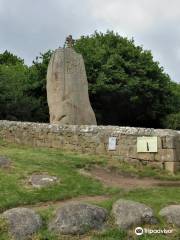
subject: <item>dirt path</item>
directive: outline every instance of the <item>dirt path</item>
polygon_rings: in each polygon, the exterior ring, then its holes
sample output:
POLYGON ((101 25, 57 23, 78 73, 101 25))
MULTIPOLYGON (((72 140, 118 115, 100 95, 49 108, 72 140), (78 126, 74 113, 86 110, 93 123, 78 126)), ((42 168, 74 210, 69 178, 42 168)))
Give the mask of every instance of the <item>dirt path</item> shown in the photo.
POLYGON ((26 205, 26 207, 29 207, 33 209, 45 209, 51 207, 51 206, 57 208, 61 207, 68 203, 84 202, 89 203, 98 203, 111 198, 107 196, 79 196, 81 197, 77 197, 70 199, 65 200, 53 201, 41 202, 34 205, 26 205))
POLYGON ((89 172, 83 171, 85 170, 80 170, 80 173, 87 176, 92 177, 100 181, 106 186, 113 187, 117 187, 126 189, 143 188, 160 187, 164 187, 166 186, 171 187, 169 186, 176 187, 180 187, 180 181, 167 181, 149 178, 141 178, 129 176, 124 176, 119 173, 118 173, 115 171, 110 171, 106 169, 100 168, 97 168, 93 169, 89 172))
MULTIPOLYGON (((141 188, 162 187, 167 187, 165 186, 172 187, 180 187, 180 181, 166 181, 150 178, 141 178, 130 176, 125 176, 115 171, 111 171, 107 169, 96 167, 98 168, 95 168, 90 171, 84 171, 86 170, 80 168, 79 173, 86 176, 94 178, 102 182, 105 186, 112 187, 123 188, 121 189, 129 190, 137 188, 141 188)), ((70 199, 65 200, 53 201, 41 202, 34 205, 26 205, 26 207, 29 207, 33 209, 45 209, 51 207, 58 208, 63 206, 68 203, 82 202, 93 203, 99 203, 106 200, 110 199, 110 196, 107 196, 104 195, 100 196, 83 196, 77 197, 70 199)))

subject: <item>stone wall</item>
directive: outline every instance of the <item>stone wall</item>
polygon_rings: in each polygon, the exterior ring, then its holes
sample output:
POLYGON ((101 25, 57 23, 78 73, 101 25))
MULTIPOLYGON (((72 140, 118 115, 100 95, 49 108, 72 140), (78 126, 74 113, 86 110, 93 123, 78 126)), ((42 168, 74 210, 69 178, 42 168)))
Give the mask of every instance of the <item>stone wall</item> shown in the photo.
POLYGON ((172 130, 161 130, 141 128, 110 126, 84 126, 66 125, 62 126, 39 123, 0 121, 0 138, 12 143, 23 144, 36 147, 52 147, 75 152, 97 154, 108 155, 120 161, 126 161, 134 163, 141 163, 145 165, 149 164, 175 172, 180 170, 180 132, 172 130), (146 136, 150 137, 155 136, 157 137, 157 143, 158 151, 153 153, 149 152, 145 153, 137 152, 137 138, 142 136, 146 136), (109 137, 116 137, 116 149, 110 151, 108 148, 109 137))

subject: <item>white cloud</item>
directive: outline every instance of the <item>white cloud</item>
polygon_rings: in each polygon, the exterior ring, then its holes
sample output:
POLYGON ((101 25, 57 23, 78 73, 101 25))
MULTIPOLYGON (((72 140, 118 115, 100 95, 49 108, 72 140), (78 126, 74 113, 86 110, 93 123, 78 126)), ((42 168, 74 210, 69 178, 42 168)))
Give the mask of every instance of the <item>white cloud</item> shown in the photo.
POLYGON ((174 0, 171 1, 167 0, 100 0, 89 0, 91 5, 92 15, 98 20, 104 21, 110 29, 114 30, 118 32, 122 35, 130 38, 134 37, 137 44, 143 45, 145 49, 151 49, 155 59, 155 60, 159 61, 162 66, 164 67, 166 72, 169 73, 172 78, 177 81, 180 81, 179 56, 178 49, 180 49, 180 29, 179 25, 180 19, 180 0, 174 0))
POLYGON ((180 19, 180 0, 87 0, 5 0, 0 0, 0 50, 1 52, 7 49, 25 59, 26 63, 30 63, 39 53, 49 49, 53 49, 64 43, 65 38, 68 34, 72 34, 75 38, 92 33, 96 30, 101 31, 112 30, 117 31, 122 35, 130 38, 134 37, 137 44, 144 45, 144 49, 151 49, 155 57, 172 77, 175 81, 180 81, 179 55, 180 43, 180 29, 179 25, 180 19))
POLYGON ((179 0, 175 0, 171 1, 167 0, 110 0, 112 1, 106 0, 90 0, 91 5, 94 16, 98 19, 102 19, 112 26, 123 29, 125 31, 130 31, 128 32, 137 31, 145 31, 150 28, 154 27, 157 22, 162 21, 173 21, 180 18, 180 4, 179 0))

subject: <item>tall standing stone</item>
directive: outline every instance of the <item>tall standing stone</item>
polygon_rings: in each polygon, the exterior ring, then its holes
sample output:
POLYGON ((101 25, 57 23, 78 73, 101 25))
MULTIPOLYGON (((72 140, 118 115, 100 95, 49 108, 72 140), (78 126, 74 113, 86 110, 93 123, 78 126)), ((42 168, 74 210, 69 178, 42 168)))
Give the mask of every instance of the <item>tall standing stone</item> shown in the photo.
POLYGON ((60 124, 81 125, 96 125, 96 120, 95 115, 92 108, 89 100, 88 89, 88 85, 84 62, 82 55, 75 52, 73 48, 69 47, 65 48, 60 48, 55 51, 50 60, 47 73, 47 98, 49 107, 50 117, 50 123, 60 124))

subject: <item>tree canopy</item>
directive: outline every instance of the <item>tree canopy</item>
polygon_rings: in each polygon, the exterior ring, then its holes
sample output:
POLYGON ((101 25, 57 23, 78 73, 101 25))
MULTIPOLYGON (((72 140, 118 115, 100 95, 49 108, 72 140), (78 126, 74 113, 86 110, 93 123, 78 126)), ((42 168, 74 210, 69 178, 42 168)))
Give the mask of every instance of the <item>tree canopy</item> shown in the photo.
MULTIPOLYGON (((92 106, 95 112, 98 124, 147 127, 152 127, 157 128, 162 127, 180 129, 180 84, 173 82, 158 62, 154 61, 151 51, 144 50, 142 46, 136 46, 133 39, 129 40, 113 32, 109 31, 103 34, 96 32, 92 35, 88 36, 83 36, 75 41, 74 46, 75 50, 83 55, 85 63, 89 85, 89 93, 92 106)), ((46 94, 46 76, 48 64, 53 51, 50 50, 37 57, 30 67, 26 66, 22 59, 6 51, 0 55, 0 118, 13 120, 32 121, 47 122, 49 118, 46 94)))
POLYGON ((47 105, 46 103, 46 97, 45 90, 43 94, 40 93, 36 95, 36 91, 38 91, 39 85, 43 86, 39 79, 40 73, 36 71, 36 62, 30 67, 24 65, 24 61, 12 54, 6 51, 2 54, 0 54, 0 119, 16 120, 23 121, 42 121, 48 120, 48 115, 47 106, 45 109, 43 105, 47 105))
POLYGON ((92 36, 82 37, 75 42, 75 49, 83 55, 85 61, 89 85, 89 90, 92 104, 96 113, 97 119, 99 124, 126 125, 132 126, 161 127, 164 117, 171 112, 171 108, 170 104, 173 96, 171 89, 171 81, 168 75, 164 73, 163 68, 159 66, 159 63, 154 61, 150 51, 143 50, 143 48, 139 46, 135 46, 134 40, 129 40, 118 35, 113 32, 108 32, 105 34, 95 32, 92 36))

